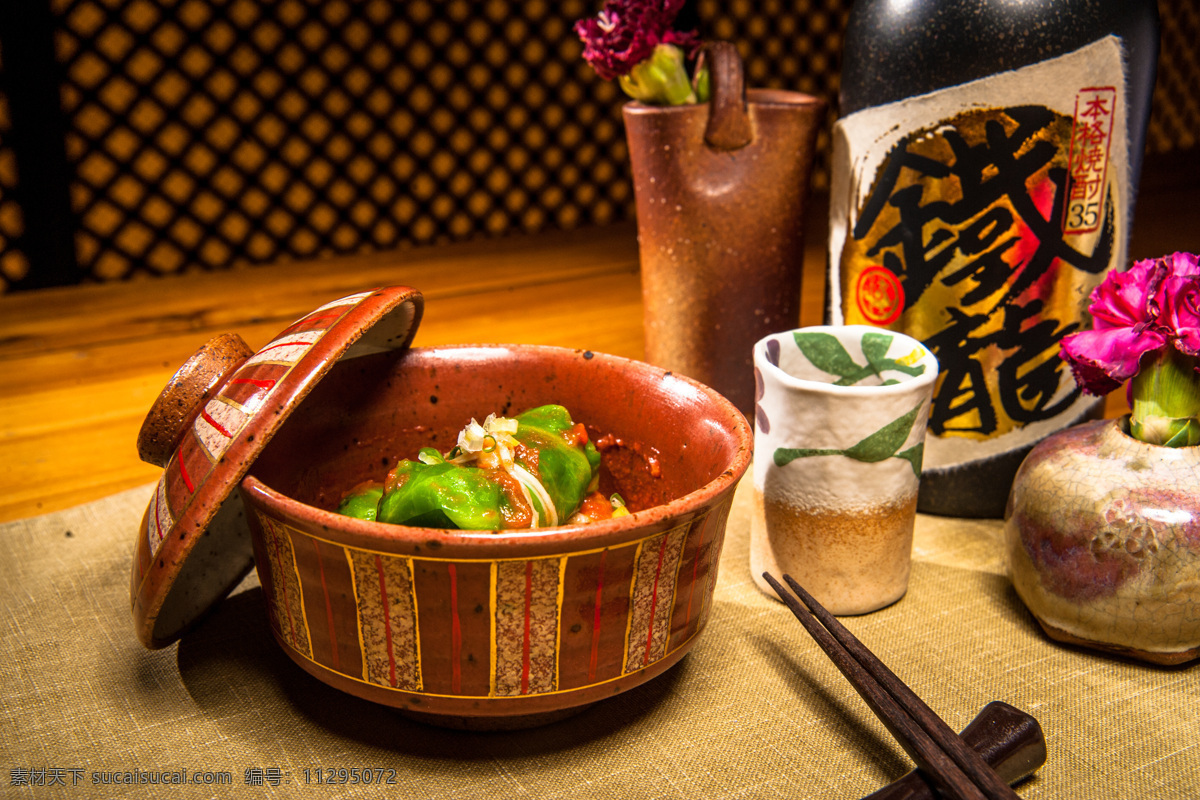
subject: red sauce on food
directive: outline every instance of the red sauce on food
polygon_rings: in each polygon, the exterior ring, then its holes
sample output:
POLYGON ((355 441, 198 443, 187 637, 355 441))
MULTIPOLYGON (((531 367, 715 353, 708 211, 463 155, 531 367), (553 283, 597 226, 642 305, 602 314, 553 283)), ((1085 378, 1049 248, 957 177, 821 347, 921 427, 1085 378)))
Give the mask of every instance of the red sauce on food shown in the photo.
POLYGON ((518 442, 513 449, 514 460, 519 461, 524 468, 536 477, 540 478, 539 467, 539 457, 540 451, 534 448, 529 447, 522 443, 518 442))
POLYGON ((580 506, 575 515, 585 517, 591 521, 597 521, 612 518, 613 508, 611 503, 601 492, 594 492, 586 497, 580 506))
POLYGON ((513 476, 503 469, 492 469, 486 471, 487 478, 499 485, 508 501, 508 505, 501 508, 505 528, 530 528, 533 521, 533 508, 526 500, 519 484, 513 476))
POLYGON ((573 427, 563 432, 563 436, 567 443, 573 446, 582 446, 587 444, 589 438, 585 426, 581 423, 576 423, 573 427))

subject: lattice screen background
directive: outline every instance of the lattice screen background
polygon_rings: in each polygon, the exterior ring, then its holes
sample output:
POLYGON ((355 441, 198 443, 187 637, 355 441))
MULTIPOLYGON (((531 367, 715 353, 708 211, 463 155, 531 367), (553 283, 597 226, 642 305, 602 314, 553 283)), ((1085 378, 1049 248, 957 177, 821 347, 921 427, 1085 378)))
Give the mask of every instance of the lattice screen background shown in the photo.
MULTIPOLYGON (((572 22, 599 9, 597 0, 50 0, 61 85, 75 261, 68 280, 104 281, 531 231, 605 224, 633 217, 634 209, 617 87, 599 80, 583 61, 572 22)), ((801 90, 835 100, 838 59, 848 0, 692 0, 684 14, 708 38, 733 39, 744 53, 750 84, 801 90)), ((1163 0, 1163 51, 1148 146, 1152 153, 1194 149, 1200 116, 1194 43, 1200 40, 1200 14, 1191 0, 1163 0)), ((15 197, 19 175, 9 140, 3 56, 0 52, 0 292, 41 285, 21 242, 26 223, 15 197)), ((828 168, 823 151, 813 183, 818 191, 828 186, 828 168)))

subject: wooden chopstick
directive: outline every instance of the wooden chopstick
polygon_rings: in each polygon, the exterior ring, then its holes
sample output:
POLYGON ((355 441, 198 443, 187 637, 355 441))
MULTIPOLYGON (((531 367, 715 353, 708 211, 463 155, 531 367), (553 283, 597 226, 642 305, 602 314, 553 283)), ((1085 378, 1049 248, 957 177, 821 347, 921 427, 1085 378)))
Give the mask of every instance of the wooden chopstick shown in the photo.
POLYGON ((947 796, 971 800, 1016 800, 1018 795, 972 750, 933 711, 802 587, 788 575, 782 576, 795 593, 795 598, 768 573, 764 577, 818 644, 850 682, 905 750, 947 796))

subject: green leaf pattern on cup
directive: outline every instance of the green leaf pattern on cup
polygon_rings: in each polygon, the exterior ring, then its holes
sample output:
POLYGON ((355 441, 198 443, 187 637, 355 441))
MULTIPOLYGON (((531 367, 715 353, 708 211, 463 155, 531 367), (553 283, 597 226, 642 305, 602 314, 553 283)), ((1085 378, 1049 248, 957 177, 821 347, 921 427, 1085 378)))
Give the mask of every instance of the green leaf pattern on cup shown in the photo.
POLYGON ((876 463, 893 457, 907 460, 916 476, 920 476, 923 454, 923 441, 902 451, 901 447, 909 435, 923 403, 846 449, 800 448, 776 448, 774 455, 775 464, 781 467, 798 458, 817 456, 842 455, 865 463, 876 463))
MULTIPOLYGON (((828 333, 808 331, 797 331, 793 335, 797 345, 805 357, 816 367, 822 371, 839 377, 834 385, 851 386, 873 375, 882 379, 884 371, 895 371, 912 376, 922 375, 925 369, 925 364, 907 364, 904 359, 888 358, 887 353, 894 338, 891 334, 880 332, 868 332, 862 337, 861 347, 867 362, 864 366, 857 363, 836 337, 828 333)), ((894 379, 883 379, 883 386, 900 382, 894 379)))

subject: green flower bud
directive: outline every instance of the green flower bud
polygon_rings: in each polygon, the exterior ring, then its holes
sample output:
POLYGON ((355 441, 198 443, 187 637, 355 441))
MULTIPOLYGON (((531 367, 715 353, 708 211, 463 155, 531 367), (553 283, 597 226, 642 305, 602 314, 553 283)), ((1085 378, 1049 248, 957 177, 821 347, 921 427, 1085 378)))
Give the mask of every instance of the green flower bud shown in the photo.
POLYGON ((655 105, 679 105, 697 102, 686 68, 684 53, 680 48, 670 44, 658 44, 650 57, 636 65, 629 74, 620 76, 618 80, 621 87, 628 95, 639 102, 655 105))
POLYGON ((1152 444, 1176 447, 1200 445, 1200 374, 1196 373, 1197 359, 1182 353, 1172 347, 1166 347, 1152 364, 1145 365, 1132 380, 1132 412, 1130 422, 1130 433, 1136 439, 1152 444))

